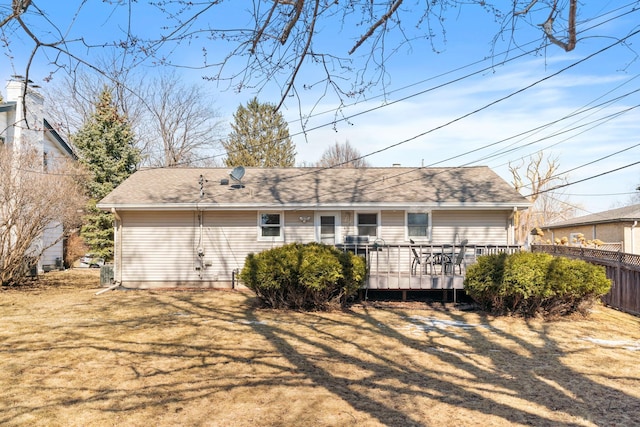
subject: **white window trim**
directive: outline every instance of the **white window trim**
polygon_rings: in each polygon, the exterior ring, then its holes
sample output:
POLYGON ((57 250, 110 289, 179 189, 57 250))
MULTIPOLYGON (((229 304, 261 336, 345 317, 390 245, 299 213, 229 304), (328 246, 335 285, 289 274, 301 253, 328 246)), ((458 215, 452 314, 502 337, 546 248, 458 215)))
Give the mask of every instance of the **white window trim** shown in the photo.
POLYGON ((284 241, 285 227, 285 218, 284 211, 264 210, 266 211, 257 211, 257 241, 284 241), (261 220, 263 214, 276 214, 280 215, 280 231, 279 236, 262 236, 262 224, 261 220))
POLYGON ((354 215, 354 228, 357 235, 358 233, 359 224, 358 220, 359 214, 376 214, 377 221, 376 228, 376 236, 373 236, 373 239, 381 238, 381 226, 382 218, 380 210, 363 210, 361 211, 355 211, 354 215))
POLYGON ((429 210, 411 209, 405 211, 404 222, 405 240, 408 241, 411 239, 415 241, 424 242, 430 242, 432 238, 432 211, 429 210), (409 236, 408 213, 422 213, 427 214, 427 237, 415 236, 409 236))

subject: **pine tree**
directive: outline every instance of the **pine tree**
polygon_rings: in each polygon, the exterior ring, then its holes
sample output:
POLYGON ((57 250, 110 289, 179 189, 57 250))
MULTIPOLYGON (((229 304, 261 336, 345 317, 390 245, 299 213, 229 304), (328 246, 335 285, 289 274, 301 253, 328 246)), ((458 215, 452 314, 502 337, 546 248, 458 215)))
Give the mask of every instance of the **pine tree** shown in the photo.
POLYGON ((287 124, 281 113, 277 111, 275 106, 267 103, 261 103, 254 97, 245 107, 240 105, 234 115, 234 121, 231 125, 232 129, 227 141, 223 142, 223 146, 227 152, 227 157, 225 161, 226 166, 267 167, 292 167, 295 163, 295 145, 290 137, 287 124))
POLYGON ((139 150, 134 147, 134 137, 127 117, 120 114, 113 102, 111 92, 106 86, 101 93, 95 107, 95 111, 78 132, 73 136, 72 140, 79 153, 79 161, 91 174, 91 178, 85 185, 90 200, 87 206, 81 235, 94 255, 103 257, 108 260, 113 257, 113 218, 111 213, 103 212, 96 208, 96 203, 134 172, 140 157, 139 150))

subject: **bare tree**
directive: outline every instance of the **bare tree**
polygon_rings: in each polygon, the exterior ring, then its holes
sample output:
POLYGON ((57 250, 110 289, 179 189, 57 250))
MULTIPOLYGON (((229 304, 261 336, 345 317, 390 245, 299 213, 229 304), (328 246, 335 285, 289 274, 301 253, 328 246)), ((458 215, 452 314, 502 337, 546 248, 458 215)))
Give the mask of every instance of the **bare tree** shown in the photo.
POLYGON ((25 268, 31 263, 35 264, 47 248, 59 243, 70 232, 78 227, 80 221, 79 212, 84 203, 83 193, 77 181, 78 171, 70 169, 71 165, 58 160, 56 170, 51 167, 48 171, 43 171, 41 158, 36 151, 14 150, 11 145, 0 147, 0 285, 21 283, 28 272, 25 268), (49 246, 45 246, 43 236, 48 230, 64 230, 57 240, 50 241, 49 246))
POLYGON ((60 71, 73 72, 80 63, 98 73, 103 71, 91 61, 91 52, 108 49, 121 52, 130 59, 125 66, 154 65, 186 66, 209 70, 206 77, 236 90, 259 90, 274 81, 281 89, 279 108, 289 95, 299 96, 306 89, 324 86, 323 94, 331 90, 340 97, 357 97, 373 86, 386 84, 388 75, 384 64, 401 51, 417 51, 422 42, 435 51, 438 35, 445 40, 447 17, 456 16, 462 8, 477 7, 487 13, 487 19, 497 22, 496 33, 510 42, 523 26, 532 26, 541 32, 541 47, 551 42, 568 51, 576 46, 577 0, 515 0, 508 2, 493 0, 444 0, 409 3, 402 0, 348 0, 343 2, 319 0, 254 0, 253 7, 243 10, 234 3, 215 0, 196 2, 173 0, 140 2, 126 1, 100 1, 105 20, 103 26, 112 30, 106 39, 84 35, 67 36, 87 6, 97 7, 95 2, 78 2, 76 9, 65 6, 74 17, 71 28, 62 28, 62 23, 53 20, 48 12, 29 0, 12 0, 11 5, 0 6, 0 34, 9 48, 16 37, 30 41, 30 51, 24 74, 29 78, 31 63, 41 51, 50 59, 52 75, 60 71), (144 13, 156 13, 158 27, 132 28, 132 10, 145 7, 144 13), (190 56, 188 64, 172 55, 187 46, 201 52, 203 56, 197 63, 190 56), (324 74, 303 81, 302 70, 312 67, 324 74), (340 28, 344 36, 339 37, 325 28, 340 28))
POLYGON ((512 175, 514 188, 526 194, 532 203, 532 207, 523 212, 517 212, 515 219, 516 238, 518 243, 523 244, 534 229, 550 223, 574 217, 577 209, 566 201, 566 197, 559 190, 550 191, 555 187, 567 182, 566 177, 558 173, 559 164, 557 158, 545 157, 544 153, 541 151, 530 157, 523 176, 522 170, 525 166, 524 160, 518 164, 509 163, 509 168, 512 175))
POLYGON ((145 126, 150 132, 146 134, 157 135, 157 140, 162 143, 162 154, 160 158, 151 151, 151 163, 155 165, 171 167, 215 164, 215 160, 211 155, 212 150, 221 146, 220 141, 222 123, 219 119, 220 115, 218 111, 214 109, 211 95, 200 85, 184 85, 176 73, 162 75, 153 81, 146 98, 150 108, 150 116, 145 122, 145 126))
POLYGON ((219 149, 222 126, 219 113, 214 107, 213 97, 202 84, 184 84, 175 72, 161 74, 158 78, 149 79, 132 71, 124 72, 117 70, 117 60, 104 61, 105 76, 78 71, 50 87, 47 96, 49 118, 59 132, 70 139, 93 114, 94 103, 106 85, 112 89, 113 101, 119 112, 128 118, 136 138, 135 145, 140 151, 143 164, 154 166, 172 166, 216 165, 216 159, 211 156, 212 150, 219 149))
POLYGON ((337 142, 332 146, 326 149, 317 163, 316 166, 321 167, 341 167, 362 168, 370 166, 369 162, 365 159, 357 149, 351 146, 347 139, 343 144, 337 142))
MULTIPOLYGON (((73 134, 84 125, 93 113, 95 100, 98 99, 105 87, 109 87, 113 97, 113 101, 120 113, 127 117, 133 128, 139 133, 137 128, 143 123, 149 109, 143 96, 145 92, 150 91, 148 80, 145 76, 135 71, 134 67, 123 67, 122 61, 115 57, 99 57, 96 63, 101 72, 97 74, 91 72, 85 67, 78 67, 68 74, 54 80, 42 90, 47 94, 46 99, 48 120, 65 139, 71 140, 73 134)), ((146 140, 143 136, 137 145, 143 152, 151 138, 146 140)))

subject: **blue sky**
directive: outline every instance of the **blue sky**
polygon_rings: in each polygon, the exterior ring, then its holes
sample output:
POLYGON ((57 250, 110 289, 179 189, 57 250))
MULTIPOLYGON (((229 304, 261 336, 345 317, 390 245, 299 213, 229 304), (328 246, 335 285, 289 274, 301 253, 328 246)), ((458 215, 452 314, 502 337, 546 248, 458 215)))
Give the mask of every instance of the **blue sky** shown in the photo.
MULTIPOLYGON (((481 8, 471 6, 448 13, 446 41, 439 35, 431 44, 419 42, 397 52, 387 64, 386 98, 380 88, 366 92, 365 98, 348 104, 335 116, 339 100, 334 96, 320 97, 320 89, 307 91, 300 100, 292 99, 282 108, 297 146, 297 162, 315 162, 329 145, 347 141, 365 155, 373 166, 432 166, 488 165, 506 180, 512 180, 507 165, 525 161, 540 150, 559 161, 560 172, 568 171, 568 182, 580 182, 564 188, 572 203, 585 208, 580 214, 602 211, 626 203, 640 183, 640 154, 640 90, 640 34, 628 35, 639 29, 640 15, 623 2, 603 1, 580 6, 578 44, 575 50, 567 53, 555 46, 516 58, 539 43, 540 34, 536 28, 523 26, 512 40, 507 38, 490 44, 499 27, 481 8), (301 133, 298 117, 310 114, 306 136, 301 133), (335 119, 344 116, 350 119, 333 123, 335 119), (628 36, 624 44, 615 42, 628 36)), ((113 39, 128 24, 123 10, 99 2, 90 2, 78 10, 79 1, 69 1, 75 7, 59 8, 57 1, 40 1, 37 5, 53 14, 61 30, 72 37, 81 35, 96 42, 113 39)), ((201 59, 202 43, 208 47, 210 60, 228 52, 228 45, 202 40, 164 52, 176 64, 196 64, 201 59)), ((214 94, 216 106, 229 122, 238 106, 257 94, 249 89, 240 93, 207 83, 214 94)), ((29 40, 13 35, 10 61, 4 49, 0 74, 3 81, 24 67, 29 40)), ((161 17, 143 2, 134 3, 131 25, 140 34, 155 34, 162 25, 161 17)), ((338 27, 328 25, 319 29, 319 44, 334 43, 338 49, 346 50, 363 28, 338 34, 338 27)), ((221 25, 226 21, 241 22, 246 18, 237 6, 248 2, 234 2, 208 17, 212 26, 221 25)), ((30 78, 46 88, 41 80, 48 75, 47 55, 39 55, 30 78)), ((277 102, 279 98, 278 78, 273 80, 257 96, 263 102, 277 102)), ((180 69, 186 80, 201 83, 204 71, 180 69)), ((77 48, 76 53, 90 60, 99 51, 77 48)), ((304 77, 312 81, 317 70, 306 68, 304 77)), ((534 24, 544 20, 544 11, 530 18, 534 24)), ((156 69, 150 63, 143 63, 144 71, 152 74, 156 69)), ((38 28, 45 33, 49 27, 41 21, 38 28)))

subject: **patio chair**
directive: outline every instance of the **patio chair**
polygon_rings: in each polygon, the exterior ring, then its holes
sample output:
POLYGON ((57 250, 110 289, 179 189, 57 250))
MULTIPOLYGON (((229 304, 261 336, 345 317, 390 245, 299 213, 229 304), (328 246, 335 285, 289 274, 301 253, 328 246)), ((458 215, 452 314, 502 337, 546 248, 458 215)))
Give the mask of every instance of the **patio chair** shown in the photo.
MULTIPOLYGON (((418 267, 420 267, 421 271, 421 273, 424 268, 422 265, 422 259, 421 255, 417 252, 414 246, 411 246, 410 248, 412 252, 413 256, 411 266, 411 271, 412 275, 416 275, 417 273, 418 267)), ((411 238, 410 241, 411 245, 415 245, 415 240, 414 242, 411 238)))
POLYGON ((461 243, 462 246, 460 251, 454 257, 450 258, 449 262, 445 266, 445 272, 451 272, 455 274, 456 265, 457 266, 460 274, 462 274, 462 264, 464 260, 466 249, 466 245, 468 244, 468 240, 464 239, 461 243))

